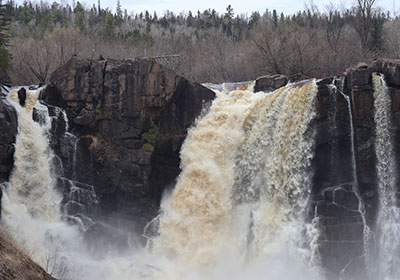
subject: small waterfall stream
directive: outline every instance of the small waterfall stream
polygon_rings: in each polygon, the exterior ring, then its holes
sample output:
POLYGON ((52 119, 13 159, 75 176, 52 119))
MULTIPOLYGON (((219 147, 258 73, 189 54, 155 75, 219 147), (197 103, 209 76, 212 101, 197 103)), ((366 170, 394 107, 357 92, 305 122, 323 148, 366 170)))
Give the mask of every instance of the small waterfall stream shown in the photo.
POLYGON ((396 167, 394 159, 394 154, 393 137, 391 129, 392 125, 391 116, 391 100, 387 86, 383 76, 379 74, 373 74, 374 100, 375 113, 374 118, 376 129, 375 148, 377 160, 377 168, 379 188, 379 211, 377 220, 378 270, 378 275, 382 275, 382 279, 392 280, 397 279, 400 273, 400 209, 397 204, 395 183, 396 173, 396 167))

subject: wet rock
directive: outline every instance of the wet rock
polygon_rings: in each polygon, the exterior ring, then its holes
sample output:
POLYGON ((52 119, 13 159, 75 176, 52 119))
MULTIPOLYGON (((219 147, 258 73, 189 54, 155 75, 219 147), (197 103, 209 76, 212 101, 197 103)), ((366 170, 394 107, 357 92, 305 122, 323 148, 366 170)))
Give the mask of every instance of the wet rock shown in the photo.
POLYGON ((18 94, 19 104, 23 107, 25 106, 26 96, 26 89, 24 88, 20 88, 22 89, 18 90, 18 94))

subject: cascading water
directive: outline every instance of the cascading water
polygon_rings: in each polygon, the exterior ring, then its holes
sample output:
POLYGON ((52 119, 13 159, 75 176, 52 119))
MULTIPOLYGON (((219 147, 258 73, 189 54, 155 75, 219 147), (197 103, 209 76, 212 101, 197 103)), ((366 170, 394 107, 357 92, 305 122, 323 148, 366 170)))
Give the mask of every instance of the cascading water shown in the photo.
POLYGON ((396 175, 396 167, 394 159, 394 155, 393 138, 391 130, 392 125, 391 118, 391 99, 383 75, 377 74, 373 74, 374 98, 374 106, 375 110, 374 119, 376 127, 375 144, 377 163, 376 167, 377 171, 379 188, 379 210, 377 223, 378 267, 378 275, 387 280, 398 279, 400 272, 400 210, 397 204, 396 197, 395 181, 396 175))
POLYGON ((159 219, 159 235, 152 240, 153 253, 168 257, 167 268, 160 267, 164 279, 203 279, 207 274, 207 279, 217 279, 229 277, 233 279, 252 279, 262 271, 264 279, 280 275, 287 279, 294 279, 300 273, 307 279, 318 278, 318 272, 313 270, 313 265, 318 263, 315 251, 310 246, 316 244, 307 239, 318 231, 306 223, 306 214, 311 187, 309 169, 312 156, 313 132, 308 130, 311 121, 315 115, 314 106, 317 89, 315 80, 300 85, 283 88, 271 94, 261 93, 256 94, 246 91, 233 91, 228 94, 219 93, 208 114, 190 131, 181 151, 181 160, 182 172, 173 193, 162 205, 162 213, 159 219), (290 276, 283 267, 290 263, 292 268, 290 276), (228 272, 233 266, 241 269, 228 272), (166 270, 174 273, 165 275, 166 270))
MULTIPOLYGON (((21 127, 17 138, 16 167, 4 198, 4 222, 20 244, 29 243, 25 248, 43 268, 51 258, 55 277, 87 280, 94 279, 255 279, 321 279, 317 249, 318 230, 313 223, 306 221, 311 188, 310 166, 313 155, 314 133, 310 125, 315 115, 316 81, 307 81, 300 84, 285 87, 272 93, 256 93, 246 90, 234 90, 230 92, 219 92, 210 109, 189 132, 181 152, 181 163, 182 171, 172 194, 163 200, 161 213, 156 221, 159 225, 158 234, 150 239, 148 247, 136 249, 123 254, 108 252, 101 261, 87 250, 77 226, 72 226, 62 222, 59 210, 59 198, 54 191, 50 165, 51 155, 43 128, 32 120, 31 109, 36 103, 35 94, 28 95, 28 105, 24 108, 15 103, 21 121, 26 114, 26 125, 22 121, 20 126, 35 127, 36 134, 26 138, 21 127), (23 179, 28 182, 32 176, 37 176, 45 170, 50 180, 26 184, 17 182, 23 179), (41 196, 35 198, 35 208, 24 195, 29 190, 40 192, 41 196), (33 151, 30 142, 39 143, 41 138, 45 144, 40 154, 33 151), (30 166, 24 167, 17 157, 23 151, 25 157, 31 157, 30 166), (45 156, 46 169, 34 168, 41 156, 45 156), (45 195, 53 195, 50 200, 45 195)), ((73 181, 65 180, 70 186, 68 211, 86 211, 77 194, 93 197, 93 191, 90 187, 77 189, 73 181)), ((15 93, 9 93, 12 100, 15 93)))

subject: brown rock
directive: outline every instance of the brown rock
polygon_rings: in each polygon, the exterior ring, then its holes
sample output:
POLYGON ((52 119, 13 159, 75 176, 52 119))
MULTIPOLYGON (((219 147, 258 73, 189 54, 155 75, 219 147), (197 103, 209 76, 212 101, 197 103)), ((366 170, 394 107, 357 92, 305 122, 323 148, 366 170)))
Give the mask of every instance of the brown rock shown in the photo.
POLYGON ((288 82, 288 78, 287 76, 276 74, 278 75, 268 75, 257 78, 256 81, 254 89, 255 92, 262 91, 271 91, 279 88, 285 86, 288 82))

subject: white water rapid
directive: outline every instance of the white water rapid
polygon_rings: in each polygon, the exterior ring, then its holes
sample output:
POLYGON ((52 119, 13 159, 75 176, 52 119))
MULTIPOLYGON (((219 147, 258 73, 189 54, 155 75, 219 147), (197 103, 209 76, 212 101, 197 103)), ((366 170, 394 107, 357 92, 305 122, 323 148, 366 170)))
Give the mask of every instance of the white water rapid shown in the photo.
POLYGON ((126 253, 107 252, 104 256, 94 256, 87 250, 78 227, 65 224, 61 219, 59 197, 54 188, 50 170, 51 156, 44 128, 32 121, 32 106, 37 105, 37 92, 28 92, 28 106, 21 108, 15 98, 16 92, 11 92, 9 96, 18 112, 19 121, 15 160, 15 168, 9 185, 5 191, 3 203, 4 211, 3 222, 23 249, 37 262, 60 279, 105 280, 152 279, 182 280, 209 279, 263 279, 304 280, 321 279, 317 249, 318 230, 313 222, 307 220, 311 185, 310 165, 313 154, 314 133, 309 126, 315 116, 316 80, 282 88, 272 93, 254 93, 246 89, 220 92, 216 90, 217 96, 208 112, 199 118, 195 126, 190 130, 181 150, 181 173, 173 192, 163 199, 161 213, 152 223, 158 225, 157 233, 149 238, 148 246, 141 248, 134 247, 126 253))

